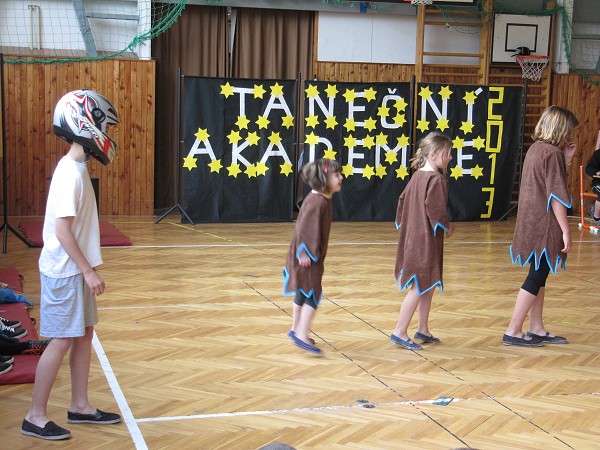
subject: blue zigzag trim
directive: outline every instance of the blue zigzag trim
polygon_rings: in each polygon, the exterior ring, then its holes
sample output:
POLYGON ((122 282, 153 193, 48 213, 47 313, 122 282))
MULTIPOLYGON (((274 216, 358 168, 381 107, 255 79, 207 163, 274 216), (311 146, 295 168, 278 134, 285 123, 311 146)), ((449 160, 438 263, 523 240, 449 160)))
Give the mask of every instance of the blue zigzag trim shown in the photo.
MULTIPOLYGON (((290 276, 288 270, 284 265, 283 271, 283 275, 284 281, 282 294, 285 296, 292 296, 296 294, 296 290, 289 291, 287 288, 289 282, 290 276)), ((298 289, 304 296, 308 298, 312 298, 316 305, 320 304, 322 297, 322 292, 318 299, 315 296, 314 289, 311 289, 308 293, 302 289, 298 289)))
POLYGON ((448 228, 443 225, 443 224, 438 221, 435 225, 433 229, 433 234, 435 237, 438 229, 439 228, 440 228, 444 230, 446 232, 448 232, 448 228))
POLYGON ((566 270, 566 261, 561 258, 558 254, 554 263, 554 264, 550 262, 548 255, 547 249, 544 248, 538 258, 535 250, 523 261, 520 255, 514 256, 513 251, 513 247, 511 244, 510 249, 511 260, 513 264, 518 264, 522 267, 525 267, 525 265, 530 264, 533 257, 536 271, 539 269, 540 263, 542 258, 545 258, 552 273, 556 274, 559 266, 565 270, 566 270))
POLYGON ((305 243, 301 243, 296 253, 296 258, 299 259, 302 252, 303 251, 307 252, 306 253, 313 262, 318 262, 319 258, 312 255, 307 246, 305 243))
POLYGON ((414 281, 414 286, 417 290, 419 296, 438 286, 440 294, 443 292, 443 285, 441 280, 439 280, 427 288, 421 291, 419 284, 418 279, 416 274, 411 277, 403 286, 401 283, 402 270, 397 279, 395 276, 395 281, 398 286, 400 290, 404 290, 408 286, 414 281))
POLYGON ((556 194, 551 193, 548 199, 547 206, 547 212, 549 212, 551 207, 551 201, 553 198, 563 205, 567 208, 571 208, 572 206, 572 198, 571 196, 570 203, 568 204, 555 195, 556 194))

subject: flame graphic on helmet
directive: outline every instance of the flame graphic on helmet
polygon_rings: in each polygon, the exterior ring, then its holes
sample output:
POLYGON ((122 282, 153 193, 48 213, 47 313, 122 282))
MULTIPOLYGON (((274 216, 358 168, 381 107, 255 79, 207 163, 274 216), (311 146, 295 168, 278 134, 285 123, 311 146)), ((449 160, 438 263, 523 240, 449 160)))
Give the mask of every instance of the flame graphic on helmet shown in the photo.
POLYGON ((84 130, 90 133, 97 146, 107 155, 112 143, 101 130, 94 125, 96 121, 93 115, 93 111, 99 107, 93 99, 86 94, 75 93, 73 96, 75 99, 78 105, 72 105, 69 101, 66 105, 70 106, 71 116, 78 129, 79 133, 84 130))

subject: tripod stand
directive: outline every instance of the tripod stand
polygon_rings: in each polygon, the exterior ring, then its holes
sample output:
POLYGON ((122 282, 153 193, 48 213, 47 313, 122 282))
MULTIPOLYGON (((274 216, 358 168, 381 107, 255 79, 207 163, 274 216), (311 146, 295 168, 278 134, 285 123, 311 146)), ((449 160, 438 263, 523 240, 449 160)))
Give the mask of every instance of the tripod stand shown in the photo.
POLYGON ((6 111, 4 101, 4 61, 3 54, 0 52, 0 107, 2 116, 1 125, 2 166, 2 173, 3 181, 2 185, 3 193, 3 223, 0 230, 3 234, 3 242, 2 253, 6 253, 7 249, 8 230, 14 234, 24 243, 29 247, 32 247, 23 236, 13 227, 8 222, 8 209, 7 178, 6 146, 5 133, 5 115, 6 111))
MULTIPOLYGON (((178 209, 183 218, 184 216, 190 224, 194 225, 194 223, 187 214, 180 204, 181 186, 181 179, 179 163, 179 159, 178 157, 176 168, 177 166, 176 175, 176 204, 171 207, 154 222, 157 224, 163 220, 166 216, 170 215, 174 211, 178 209)), ((178 156, 181 143, 180 138, 181 101, 181 80, 182 76, 181 71, 181 67, 178 68, 177 89, 177 116, 176 127, 177 131, 176 142, 176 152, 178 156)))

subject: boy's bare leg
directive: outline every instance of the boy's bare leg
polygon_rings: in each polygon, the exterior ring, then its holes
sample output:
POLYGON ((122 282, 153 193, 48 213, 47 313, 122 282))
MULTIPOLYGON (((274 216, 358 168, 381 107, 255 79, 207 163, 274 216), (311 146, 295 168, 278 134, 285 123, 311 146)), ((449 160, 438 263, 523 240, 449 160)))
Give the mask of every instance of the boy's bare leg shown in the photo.
POLYGON ((91 344, 93 336, 94 327, 86 327, 86 335, 74 339, 70 354, 71 386, 72 395, 69 411, 85 414, 93 414, 97 411, 89 404, 88 393, 89 375, 91 359, 91 344))
POLYGON ((73 343, 73 338, 53 338, 50 342, 41 356, 37 366, 31 406, 26 418, 27 421, 39 427, 44 427, 49 420, 47 413, 47 405, 51 390, 56 377, 65 355, 73 343))

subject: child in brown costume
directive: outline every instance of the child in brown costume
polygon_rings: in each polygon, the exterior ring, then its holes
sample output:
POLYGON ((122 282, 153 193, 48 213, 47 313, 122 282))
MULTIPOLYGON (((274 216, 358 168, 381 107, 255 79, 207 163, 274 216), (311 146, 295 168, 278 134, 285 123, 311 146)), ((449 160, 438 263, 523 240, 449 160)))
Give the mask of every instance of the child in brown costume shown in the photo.
POLYGON ((327 251, 332 215, 332 195, 341 190, 342 176, 340 172, 340 165, 336 160, 320 159, 305 165, 302 171, 302 179, 313 189, 305 198, 299 213, 289 249, 286 264, 283 270, 284 282, 283 295, 295 295, 293 306, 293 323, 288 335, 294 345, 309 352, 318 354, 322 351, 314 345, 314 340, 307 336, 322 295, 322 277, 324 270, 324 262, 327 251))
POLYGON ((450 236, 455 228, 450 224, 447 211, 448 193, 446 178, 439 170, 445 171, 451 158, 451 140, 441 133, 433 132, 422 138, 411 164, 415 170, 406 188, 399 197, 396 220, 396 225, 399 231, 395 271, 395 277, 401 290, 409 286, 409 290, 402 304, 396 326, 390 337, 391 342, 410 350, 422 350, 421 346, 410 339, 406 331, 418 306, 418 330, 413 338, 428 343, 438 343, 439 339, 431 335, 428 326, 428 321, 432 298, 436 285, 442 292, 443 252, 444 231, 450 236))
POLYGON ((519 204, 513 242, 510 250, 513 263, 519 263, 521 267, 530 264, 529 273, 518 294, 509 326, 503 337, 503 344, 530 347, 541 346, 545 343, 566 344, 567 338, 553 335, 544 328, 542 317, 544 302, 546 279, 551 271, 554 275, 560 265, 565 270, 566 253, 571 249, 572 242, 567 219, 567 210, 571 205, 571 200, 567 190, 566 165, 570 163, 577 147, 573 140, 573 134, 578 122, 573 113, 567 109, 557 106, 550 106, 543 113, 536 126, 533 137, 535 141, 528 150, 524 161, 519 198, 519 204), (521 329, 528 313, 530 318, 529 331, 526 336, 521 329))

